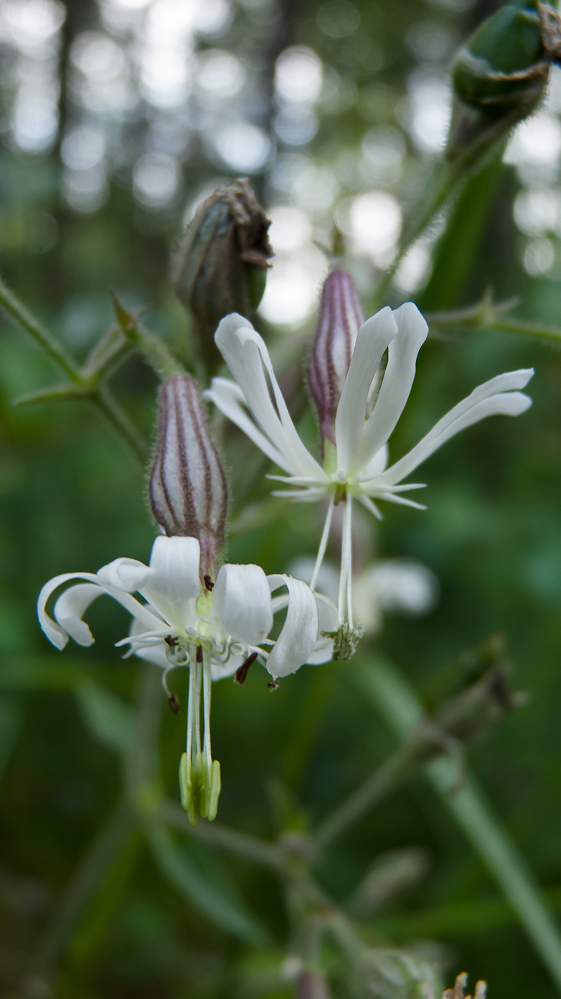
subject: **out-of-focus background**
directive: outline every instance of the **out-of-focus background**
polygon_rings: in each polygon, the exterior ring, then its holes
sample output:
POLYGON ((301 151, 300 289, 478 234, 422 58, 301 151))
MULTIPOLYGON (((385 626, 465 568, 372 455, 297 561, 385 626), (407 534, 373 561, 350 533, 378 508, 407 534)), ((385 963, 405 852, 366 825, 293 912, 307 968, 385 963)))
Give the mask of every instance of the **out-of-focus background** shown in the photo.
MULTIPOLYGON (((78 359, 112 323, 110 289, 130 308, 145 308, 145 324, 189 356, 190 324, 167 279, 170 248, 196 206, 214 187, 248 175, 272 220, 270 234, 275 253, 259 322, 300 412, 304 366, 335 219, 346 241, 351 268, 366 310, 380 272, 391 261, 408 207, 422 193, 444 143, 450 107, 449 63, 456 46, 494 6, 465 0, 72 0, 3 0, 0 4, 0 267, 4 278, 78 359)), ((422 618, 387 614, 377 639, 365 639, 354 661, 302 669, 271 695, 263 671, 252 671, 243 689, 226 680, 214 688, 213 749, 223 768, 219 820, 262 836, 324 814, 392 749, 392 736, 352 683, 355 663, 367 662, 376 644, 427 698, 440 668, 492 634, 505 633, 516 687, 531 691, 530 701, 469 752, 471 763, 553 903, 561 911, 561 530, 561 356, 549 347, 497 333, 473 332, 432 339, 423 349, 412 397, 391 443, 396 457, 477 384, 501 371, 535 364, 532 410, 516 421, 497 418, 474 427, 439 451, 425 467, 427 512, 390 507, 378 529, 365 518, 361 569, 375 557, 417 559, 437 575, 439 604, 422 618)), ((140 668, 112 647, 126 627, 126 614, 107 600, 90 610, 96 646, 57 653, 39 632, 34 605, 42 583, 59 572, 96 569, 121 554, 147 561, 153 533, 143 497, 143 471, 97 414, 83 402, 12 408, 12 400, 59 377, 34 345, 3 319, 0 331, 0 692, 1 837, 0 884, 0 996, 45 996, 29 970, 60 893, 120 792, 119 758, 102 742, 84 690, 89 677, 129 700, 140 668)), ((288 931, 278 887, 271 875, 189 841, 194 863, 218 873, 266 929, 266 944, 230 937, 163 881, 144 845, 130 853, 93 915, 81 923, 71 943, 67 996, 87 999, 285 999, 294 989, 278 975, 288 931)), ((370 923, 379 940, 399 944, 422 940, 452 973, 463 969, 490 982, 490 999, 554 996, 553 987, 492 880, 429 787, 414 778, 332 849, 320 873, 337 899, 348 897, 374 856, 396 848, 417 847, 417 879, 380 907, 370 923)), ((442 244, 437 228, 404 259, 390 292, 392 305, 411 297, 425 310, 474 304, 490 285, 497 299, 520 296, 519 315, 555 324, 561 311, 561 70, 554 69, 547 102, 510 140, 503 163, 492 163, 470 181, 442 244)), ((252 445, 231 429, 225 445, 233 493, 229 561, 257 561, 272 572, 316 551, 321 527, 318 509, 283 507, 263 526, 237 516, 245 503, 265 498, 270 485, 255 475, 261 459, 252 445)), ((151 434, 157 380, 138 357, 119 370, 112 386, 137 426, 151 434)), ((175 799, 185 716, 169 713, 163 697, 163 780, 175 799)), ((312 413, 301 424, 313 439, 312 413)))

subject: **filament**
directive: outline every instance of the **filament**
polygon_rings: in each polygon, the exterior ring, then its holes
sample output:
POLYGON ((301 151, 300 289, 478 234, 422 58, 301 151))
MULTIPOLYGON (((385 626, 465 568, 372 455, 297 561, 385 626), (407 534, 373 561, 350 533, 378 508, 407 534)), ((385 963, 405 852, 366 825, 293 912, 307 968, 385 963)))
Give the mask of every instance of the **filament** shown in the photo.
POLYGON ((334 504, 335 494, 333 494, 329 502, 327 514, 321 539, 317 557, 310 585, 311 590, 314 591, 316 586, 319 573, 324 557, 330 530, 334 504))

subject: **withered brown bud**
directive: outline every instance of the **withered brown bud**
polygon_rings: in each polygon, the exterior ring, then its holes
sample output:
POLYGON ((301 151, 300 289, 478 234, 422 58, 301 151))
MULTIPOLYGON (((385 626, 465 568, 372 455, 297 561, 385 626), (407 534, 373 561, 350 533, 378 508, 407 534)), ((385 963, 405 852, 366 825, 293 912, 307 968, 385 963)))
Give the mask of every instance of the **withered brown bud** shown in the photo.
POLYGON ((159 399, 158 432, 155 455, 149 483, 149 495, 153 515, 167 536, 192 536, 199 540, 201 551, 200 578, 215 579, 224 543, 224 534, 227 503, 227 486, 224 471, 206 422, 206 416, 196 384, 189 375, 176 375, 167 379, 162 386, 159 399))
POLYGON ((214 342, 214 332, 220 320, 229 313, 237 312, 250 318, 262 298, 269 258, 274 254, 267 235, 270 221, 260 205, 248 180, 239 180, 232 185, 218 189, 204 201, 186 227, 172 258, 171 276, 178 299, 193 313, 203 359, 212 372, 222 361, 214 342))
POLYGON ((344 383, 347 375, 358 330, 364 321, 364 317, 356 287, 349 273, 337 268, 328 275, 323 287, 318 324, 312 347, 308 374, 310 389, 318 411, 321 434, 335 445, 335 416, 344 383))

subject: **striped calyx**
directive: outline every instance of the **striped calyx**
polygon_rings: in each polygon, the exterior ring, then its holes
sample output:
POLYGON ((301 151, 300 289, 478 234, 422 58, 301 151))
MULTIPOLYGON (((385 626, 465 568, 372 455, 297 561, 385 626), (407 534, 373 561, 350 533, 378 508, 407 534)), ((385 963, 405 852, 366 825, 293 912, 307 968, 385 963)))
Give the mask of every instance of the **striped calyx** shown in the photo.
POLYGON ((167 536, 192 536, 199 540, 201 554, 200 569, 202 581, 207 584, 215 579, 224 544, 224 534, 227 505, 227 487, 225 473, 207 425, 205 412, 195 383, 189 375, 176 375, 167 379, 162 386, 159 399, 158 432, 155 455, 149 483, 149 495, 153 515, 167 536))
POLYGON ((320 428, 323 436, 335 444, 335 416, 344 383, 347 375, 358 330, 365 320, 356 288, 350 275, 345 270, 335 269, 328 275, 323 287, 318 325, 312 346, 308 374, 310 389, 319 414, 320 428))

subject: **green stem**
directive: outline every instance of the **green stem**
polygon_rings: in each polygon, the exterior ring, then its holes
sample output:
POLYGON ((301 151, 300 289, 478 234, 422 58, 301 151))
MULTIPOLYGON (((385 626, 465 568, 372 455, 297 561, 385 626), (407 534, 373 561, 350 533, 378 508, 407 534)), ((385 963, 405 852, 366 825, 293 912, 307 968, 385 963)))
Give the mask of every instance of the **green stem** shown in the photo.
POLYGON ((172 354, 160 338, 144 328, 133 315, 128 312, 118 301, 114 295, 113 300, 115 313, 119 327, 124 335, 145 357, 159 378, 163 380, 178 374, 184 374, 185 370, 178 360, 172 354))
POLYGON ((58 398, 87 398, 101 412, 122 437, 144 466, 149 451, 141 436, 101 380, 103 372, 81 372, 72 358, 63 347, 38 321, 26 308, 12 291, 0 280, 0 303, 19 326, 29 333, 46 354, 66 375, 72 384, 68 392, 64 393, 63 386, 58 392, 58 398), (77 395, 73 390, 76 385, 80 390, 77 395))
POLYGON ((411 755, 408 747, 401 747, 392 755, 320 824, 313 836, 314 842, 320 847, 325 847, 355 822, 366 812, 386 796, 398 783, 411 761, 411 755))
POLYGON ((394 276, 402 261, 411 247, 423 234, 435 217, 447 203, 450 197, 467 177, 466 173, 450 168, 446 163, 442 171, 444 175, 442 181, 437 187, 435 194, 426 207, 421 209, 418 215, 406 229, 397 254, 381 281, 376 290, 374 309, 382 303, 388 291, 394 276))
POLYGON ((504 319, 496 318, 496 313, 505 310, 499 305, 492 306, 484 302, 474 306, 454 311, 438 312, 425 315, 430 327, 446 326, 474 329, 487 329, 540 338, 555 344, 561 344, 561 328, 512 319, 504 319))
POLYGON ((158 810, 159 817, 167 824, 187 832, 207 842, 235 854, 277 870, 281 870, 283 858, 281 850, 275 846, 250 835, 238 832, 216 823, 199 820, 196 826, 191 825, 187 815, 180 807, 169 801, 163 801, 158 810))
MULTIPOLYGON (((426 776, 464 832, 506 896, 561 994, 561 939, 549 908, 535 879, 503 825, 474 779, 466 771, 461 788, 453 793, 451 789, 457 776, 457 770, 450 758, 443 758, 430 762, 425 768, 426 776)), ((358 679, 360 687, 400 738, 406 738, 423 720, 422 708, 415 694, 398 671, 387 662, 377 661, 373 669, 363 670, 358 679)))
POLYGON ((58 342, 34 317, 19 300, 15 294, 0 280, 0 304, 5 310, 22 328, 28 332, 43 350, 64 372, 73 383, 81 383, 80 374, 72 358, 58 342))
POLYGON ((106 385, 99 385, 97 391, 91 395, 92 402, 127 443, 142 465, 146 464, 149 452, 148 446, 142 436, 119 405, 106 385))

